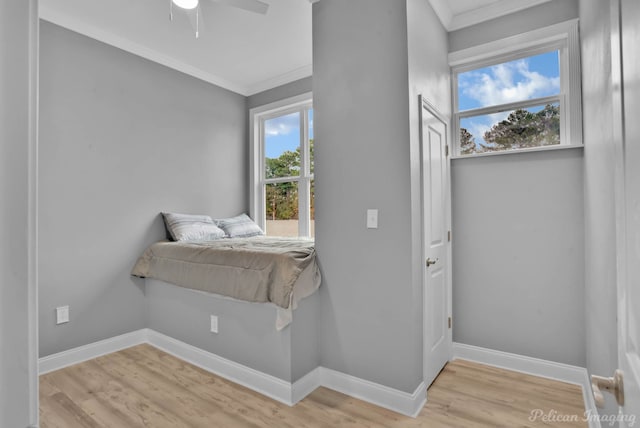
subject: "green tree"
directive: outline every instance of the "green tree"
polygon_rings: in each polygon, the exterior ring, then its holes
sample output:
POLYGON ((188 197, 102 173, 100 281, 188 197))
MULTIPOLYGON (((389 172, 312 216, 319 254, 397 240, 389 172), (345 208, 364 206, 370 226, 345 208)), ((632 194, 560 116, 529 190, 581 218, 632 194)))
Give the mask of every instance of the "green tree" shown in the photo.
MULTIPOLYGON (((266 218, 273 220, 281 220, 298 219, 299 214, 298 191, 298 182, 293 181, 289 182, 266 184, 266 218)), ((301 161, 301 152, 299 147, 294 151, 286 151, 276 158, 265 158, 265 178, 296 177, 300 175, 301 161)), ((311 162, 310 169, 311 173, 313 173, 314 158, 313 139, 310 139, 310 158, 311 162)), ((311 187, 311 218, 314 219, 314 184, 312 180, 311 187)))
POLYGON ((476 147, 475 140, 472 134, 465 128, 460 128, 460 144, 461 154, 464 155, 476 153, 476 147))
POLYGON ((497 151, 560 144, 560 114, 559 107, 549 104, 537 113, 530 112, 523 109, 518 109, 510 113, 506 119, 496 124, 488 131, 484 135, 484 139, 487 144, 482 147, 488 151, 497 151))
POLYGON ((274 183, 266 185, 266 215, 268 219, 275 220, 298 219, 298 193, 297 182, 285 182, 283 183, 274 183))
POLYGON ((298 176, 300 169, 300 149, 298 148, 295 152, 287 151, 283 152, 278 158, 265 158, 265 178, 275 178, 293 176, 298 176))

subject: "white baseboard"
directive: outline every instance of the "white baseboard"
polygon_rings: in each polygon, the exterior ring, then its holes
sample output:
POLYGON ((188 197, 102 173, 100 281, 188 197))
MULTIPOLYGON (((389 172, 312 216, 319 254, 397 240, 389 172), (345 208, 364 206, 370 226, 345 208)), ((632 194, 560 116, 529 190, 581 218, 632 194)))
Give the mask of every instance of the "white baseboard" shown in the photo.
POLYGON ((117 336, 54 354, 52 354, 38 359, 38 371, 39 375, 44 374, 111 353, 130 347, 147 342, 147 329, 143 329, 117 336))
POLYGON ((416 417, 420 412, 426 401, 426 385, 422 381, 412 394, 398 390, 326 368, 320 367, 320 384, 323 386, 362 400, 388 409, 407 416, 416 417))
POLYGON ((292 404, 299 402, 321 385, 321 367, 316 367, 316 368, 292 384, 291 400, 292 404))
POLYGON ((152 330, 148 330, 148 343, 174 356, 215 374, 254 390, 275 400, 291 406, 303 399, 318 387, 323 386, 405 415, 415 417, 421 410, 426 400, 426 386, 422 382, 413 394, 404 392, 319 366, 294 383, 290 383, 270 375, 266 374, 182 342, 152 330))
MULTIPOLYGON (((291 383, 213 354, 150 329, 142 329, 136 331, 44 357, 39 359, 39 374, 43 374, 143 343, 147 343, 196 366, 249 388, 287 405, 293 405, 303 399, 320 385, 407 416, 416 417, 426 402, 426 386, 423 381, 412 394, 319 366, 294 383, 291 383)), ((464 359, 497 367, 574 384, 581 385, 586 410, 594 416, 597 412, 591 389, 590 378, 585 368, 458 343, 453 343, 453 359, 464 359)), ((593 417, 589 422, 589 428, 600 428, 600 421, 593 417)))
POLYGON ((189 363, 251 389, 282 403, 289 405, 293 405, 292 394, 292 384, 276 377, 261 372, 185 343, 149 329, 148 334, 148 343, 157 348, 189 363))
POLYGON ((292 383, 258 371, 175 339, 150 329, 142 329, 130 333, 44 357, 39 359, 39 374, 43 374, 143 343, 147 343, 189 363, 251 389, 287 405, 293 405, 303 399, 320 385, 407 416, 416 417, 426 402, 426 386, 423 381, 412 394, 322 367, 318 367, 297 381, 292 383))
MULTIPOLYGON (((586 413, 593 415, 598 414, 591 388, 590 378, 586 368, 559 363, 480 347, 458 343, 453 343, 453 359, 463 359, 501 368, 578 385, 582 387, 582 392, 586 413)), ((596 418, 589 418, 589 428, 601 428, 600 421, 596 418)))
POLYGON ((497 367, 574 384, 582 385, 586 372, 585 368, 558 363, 540 359, 469 345, 457 343, 453 343, 453 359, 464 359, 497 367))

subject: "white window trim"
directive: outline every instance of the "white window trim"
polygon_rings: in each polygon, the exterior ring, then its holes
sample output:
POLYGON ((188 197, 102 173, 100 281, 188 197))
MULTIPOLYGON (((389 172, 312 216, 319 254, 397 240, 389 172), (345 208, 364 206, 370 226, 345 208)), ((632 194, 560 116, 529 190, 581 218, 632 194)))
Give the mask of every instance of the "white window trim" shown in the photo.
MULTIPOLYGON (((250 215, 253 219, 262 229, 266 231, 266 216, 264 183, 270 183, 298 181, 298 188, 299 204, 310 208, 310 184, 314 174, 304 175, 310 161, 309 156, 308 115, 302 115, 302 120, 300 124, 301 140, 301 173, 299 177, 285 178, 264 179, 264 154, 263 139, 264 121, 274 117, 303 110, 312 107, 312 93, 309 92, 261 106, 250 109, 249 113, 250 125, 250 215)), ((310 209, 299 211, 299 236, 310 236, 310 209)))
MULTIPOLYGON (((466 49, 450 53, 448 57, 452 76, 453 123, 454 147, 452 158, 470 158, 478 156, 498 155, 565 148, 582 147, 582 115, 581 92, 580 55, 578 20, 574 19, 550 26, 466 49), (560 103, 561 146, 545 146, 480 154, 460 155, 460 118, 480 114, 484 111, 493 112, 494 106, 458 112, 457 79, 458 73, 534 55, 552 50, 560 50, 561 93, 557 96, 539 98, 528 105, 553 101, 560 103)), ((529 99, 521 102, 513 103, 516 107, 528 103, 529 99)))

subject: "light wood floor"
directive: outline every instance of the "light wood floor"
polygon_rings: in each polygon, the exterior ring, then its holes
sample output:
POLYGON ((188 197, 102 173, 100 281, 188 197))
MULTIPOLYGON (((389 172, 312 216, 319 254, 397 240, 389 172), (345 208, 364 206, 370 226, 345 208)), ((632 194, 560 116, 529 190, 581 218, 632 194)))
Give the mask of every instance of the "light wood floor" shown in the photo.
POLYGON ((293 427, 530 427, 539 426, 586 427, 582 419, 584 411, 581 389, 577 386, 521 374, 459 360, 448 364, 429 390, 429 400, 417 419, 409 418, 325 388, 319 388, 294 407, 289 407, 186 363, 148 345, 141 345, 40 376, 40 406, 41 428, 108 427, 120 428, 147 427, 293 427), (533 409, 541 409, 544 414, 573 415, 579 422, 550 423, 542 420, 530 421, 529 417, 533 409))

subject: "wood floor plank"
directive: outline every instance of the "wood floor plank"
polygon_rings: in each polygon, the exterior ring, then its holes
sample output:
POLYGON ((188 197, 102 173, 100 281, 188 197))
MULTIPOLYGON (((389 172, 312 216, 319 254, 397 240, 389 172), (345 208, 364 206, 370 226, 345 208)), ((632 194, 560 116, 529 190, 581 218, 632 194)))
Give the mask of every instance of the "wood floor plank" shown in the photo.
POLYGON ((453 361, 446 366, 428 391, 428 402, 416 418, 410 418, 326 388, 320 387, 295 406, 290 407, 201 369, 146 344, 134 347, 40 376, 40 415, 42 428, 110 427, 117 428, 152 427, 156 428, 223 427, 331 428, 335 427, 356 428, 451 428, 540 427, 559 426, 569 428, 587 426, 583 419, 584 410, 581 387, 461 360, 453 361), (575 415, 576 421, 555 424, 541 419, 529 420, 533 409, 538 409, 545 414, 554 411, 562 415, 575 415))
POLYGON ((112 376, 123 378, 122 382, 128 387, 141 394, 145 395, 155 402, 163 402, 163 407, 179 417, 189 426, 210 428, 211 420, 217 420, 223 426, 237 426, 258 427, 259 425, 252 423, 239 414, 227 411, 221 403, 206 400, 194 392, 171 379, 171 375, 151 371, 146 366, 128 364, 125 356, 121 353, 113 353, 108 358, 102 357, 95 360, 104 370, 112 376))
POLYGON ((136 364, 158 376, 168 377, 170 381, 182 386, 210 403, 216 403, 221 409, 240 415, 244 421, 261 426, 276 419, 280 419, 279 426, 283 428, 297 428, 302 426, 298 421, 292 421, 284 415, 279 414, 280 407, 277 402, 259 393, 216 376, 214 377, 204 370, 189 364, 147 345, 129 349, 122 352, 123 356, 127 357, 136 364))
MULTIPOLYGON (((122 421, 123 426, 141 427, 154 426, 174 426, 184 428, 189 426, 173 413, 167 410, 161 401, 150 400, 146 395, 140 393, 127 385, 124 378, 115 377, 103 370, 101 366, 97 364, 96 359, 77 365, 75 375, 87 384, 88 390, 95 399, 83 403, 96 412, 105 415, 100 406, 105 406, 112 409, 114 419, 107 419, 109 425, 117 425, 118 421, 122 421)), ((84 397, 78 397, 81 401, 84 397)))
POLYGON ((59 388, 55 386, 52 382, 50 382, 46 375, 42 375, 44 376, 40 376, 39 383, 39 387, 40 395, 48 397, 58 392, 61 392, 59 388))
MULTIPOLYGON (((516 373, 517 382, 513 382, 503 376, 496 376, 497 372, 487 366, 475 365, 475 370, 470 367, 463 367, 462 371, 457 365, 453 376, 443 376, 438 385, 441 390, 453 392, 460 397, 467 396, 481 396, 485 394, 484 400, 496 407, 501 407, 528 413, 533 409, 539 408, 554 409, 564 414, 573 411, 578 406, 582 406, 582 399, 581 388, 577 386, 545 379, 546 384, 539 383, 541 378, 516 373), (577 400, 568 398, 577 396, 577 400)), ((445 374, 450 369, 446 367, 445 374)))

